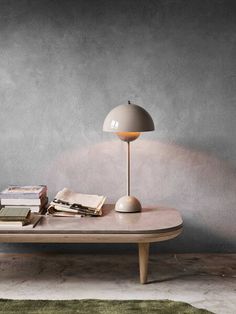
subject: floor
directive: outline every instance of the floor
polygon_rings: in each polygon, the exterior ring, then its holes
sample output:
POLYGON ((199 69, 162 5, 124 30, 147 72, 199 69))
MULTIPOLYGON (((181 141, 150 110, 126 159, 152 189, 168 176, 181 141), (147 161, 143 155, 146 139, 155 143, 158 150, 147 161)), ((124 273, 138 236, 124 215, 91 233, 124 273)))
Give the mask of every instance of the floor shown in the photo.
POLYGON ((126 255, 84 254, 50 254, 46 253, 36 254, 20 254, 0 253, 0 298, 29 299, 78 299, 83 298, 120 299, 167 299, 185 301, 199 308, 204 308, 218 314, 236 314, 236 254, 213 255, 199 254, 174 254, 151 255, 149 263, 149 282, 145 286, 138 283, 138 260, 135 254, 126 255))

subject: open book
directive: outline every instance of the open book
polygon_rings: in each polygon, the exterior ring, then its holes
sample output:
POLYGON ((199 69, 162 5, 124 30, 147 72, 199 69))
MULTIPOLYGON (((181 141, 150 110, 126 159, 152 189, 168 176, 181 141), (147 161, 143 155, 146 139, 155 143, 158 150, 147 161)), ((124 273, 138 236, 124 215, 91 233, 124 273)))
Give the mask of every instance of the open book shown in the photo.
POLYGON ((64 190, 59 191, 56 195, 54 200, 50 204, 48 209, 48 213, 57 216, 71 216, 75 215, 86 216, 102 216, 102 207, 107 197, 96 195, 83 194, 74 192, 66 188, 62 189, 64 190))

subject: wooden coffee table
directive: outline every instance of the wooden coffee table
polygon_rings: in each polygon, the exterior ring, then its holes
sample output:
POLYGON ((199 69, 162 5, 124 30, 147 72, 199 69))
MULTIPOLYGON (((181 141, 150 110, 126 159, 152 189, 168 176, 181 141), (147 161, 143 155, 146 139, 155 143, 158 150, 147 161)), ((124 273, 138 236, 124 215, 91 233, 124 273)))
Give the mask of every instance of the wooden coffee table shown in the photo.
POLYGON ((137 243, 139 247, 139 258, 140 282, 143 284, 147 282, 149 249, 150 243, 164 241, 174 238, 182 232, 182 226, 183 222, 180 214, 176 209, 160 207, 150 208, 145 208, 139 213, 118 213, 113 210, 114 205, 104 205, 102 217, 65 218, 53 217, 47 216, 43 217, 38 225, 34 229, 30 226, 19 228, 4 229, 0 227, 0 242, 11 243, 9 242, 20 243, 137 243))

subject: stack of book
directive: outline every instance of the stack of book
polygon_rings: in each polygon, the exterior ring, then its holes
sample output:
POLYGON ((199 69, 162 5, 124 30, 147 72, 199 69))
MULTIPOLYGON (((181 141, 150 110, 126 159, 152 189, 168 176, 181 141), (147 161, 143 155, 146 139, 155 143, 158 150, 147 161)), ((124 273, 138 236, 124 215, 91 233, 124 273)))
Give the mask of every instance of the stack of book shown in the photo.
POLYGON ((2 206, 15 209, 22 208, 22 209, 27 207, 32 212, 37 212, 42 214, 45 212, 45 208, 48 202, 47 191, 47 185, 29 186, 23 186, 11 185, 0 193, 0 201, 2 206))
POLYGON ((102 216, 102 207, 107 197, 97 195, 93 195, 85 194, 74 192, 66 188, 62 189, 64 190, 59 191, 56 195, 54 199, 50 204, 48 208, 48 214, 55 216, 68 217, 75 216, 79 217, 86 216, 102 216))
POLYGON ((26 208, 14 208, 16 209, 8 208, 2 208, 0 211, 0 228, 3 227, 20 227, 30 224, 30 209, 26 208))

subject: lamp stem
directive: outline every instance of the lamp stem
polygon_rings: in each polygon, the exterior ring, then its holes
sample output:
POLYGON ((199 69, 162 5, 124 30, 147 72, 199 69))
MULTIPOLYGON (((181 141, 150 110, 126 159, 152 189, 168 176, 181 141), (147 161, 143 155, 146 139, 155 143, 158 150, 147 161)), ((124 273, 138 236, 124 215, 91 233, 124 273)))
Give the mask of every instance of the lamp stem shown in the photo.
POLYGON ((130 196, 130 143, 129 141, 127 142, 128 146, 127 149, 128 147, 127 154, 128 152, 127 157, 127 195, 130 196))

